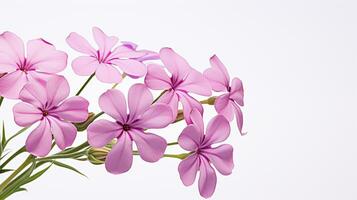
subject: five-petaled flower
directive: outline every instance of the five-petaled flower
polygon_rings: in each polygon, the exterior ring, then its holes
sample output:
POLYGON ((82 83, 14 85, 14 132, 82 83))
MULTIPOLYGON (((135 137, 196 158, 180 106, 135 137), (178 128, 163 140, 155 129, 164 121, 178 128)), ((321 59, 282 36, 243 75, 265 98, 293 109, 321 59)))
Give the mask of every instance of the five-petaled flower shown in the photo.
POLYGON ((109 90, 100 96, 99 101, 100 108, 107 114, 114 118, 115 122, 102 119, 94 122, 88 127, 88 141, 91 146, 96 147, 103 147, 116 137, 117 142, 107 156, 105 162, 106 169, 111 173, 118 174, 128 171, 131 167, 133 158, 132 147, 133 140, 142 159, 148 162, 154 162, 159 160, 164 154, 167 144, 165 139, 157 135, 147 132, 146 129, 156 129, 166 127, 172 120, 172 112, 169 106, 164 104, 156 104, 152 105, 153 97, 148 88, 143 84, 135 84, 129 89, 128 96, 128 102, 129 114, 127 111, 127 104, 123 93, 118 90, 113 89, 109 90))
POLYGON ((75 50, 88 56, 81 56, 73 60, 72 67, 76 74, 82 76, 87 76, 94 73, 99 81, 106 83, 118 83, 122 80, 122 75, 115 66, 119 67, 127 75, 133 78, 138 78, 144 76, 147 71, 146 66, 139 59, 148 55, 149 51, 136 51, 133 45, 127 45, 130 43, 125 43, 114 48, 114 47, 118 42, 118 38, 114 36, 107 36, 103 31, 96 27, 93 27, 93 36, 97 45, 100 49, 96 50, 88 43, 88 41, 78 34, 73 32, 67 37, 66 42, 75 50))
POLYGON ((228 73, 226 68, 220 60, 216 55, 215 55, 210 58, 211 68, 207 69, 204 73, 204 75, 210 82, 213 90, 217 92, 226 92, 226 93, 216 98, 215 103, 215 108, 218 113, 226 117, 227 120, 232 121, 235 113, 237 125, 240 132, 243 136, 246 133, 242 132, 243 122, 243 115, 240 106, 244 106, 244 91, 242 81, 238 78, 233 78, 230 85, 230 77, 228 73))
POLYGON ((191 155, 189 156, 180 163, 178 169, 181 179, 184 185, 188 186, 193 184, 195 180, 197 172, 200 171, 198 183, 200 195, 206 198, 208 198, 212 196, 215 190, 217 179, 215 171, 211 165, 212 163, 218 171, 223 175, 230 175, 234 166, 233 161, 233 149, 231 145, 225 144, 216 147, 212 147, 213 144, 220 143, 227 139, 230 133, 230 128, 229 123, 226 118, 221 115, 218 115, 210 120, 206 129, 206 134, 204 134, 204 123, 201 115, 197 110, 193 110, 190 116, 193 123, 184 129, 179 137, 178 142, 181 147, 186 150, 191 152, 191 155))
POLYGON ((23 41, 16 35, 10 32, 5 32, 0 35, 0 74, 3 74, 0 80, 0 96, 13 99, 17 99, 21 90, 25 84, 35 81, 40 82, 44 82, 55 73, 60 72, 65 69, 67 62, 67 55, 66 53, 55 49, 53 45, 42 39, 36 39, 28 41, 27 46, 27 54, 25 57, 25 50, 23 41))
POLYGON ((86 120, 88 115, 88 108, 89 102, 81 97, 73 97, 66 99, 69 94, 69 85, 66 79, 61 76, 54 76, 48 80, 46 84, 42 84, 37 82, 29 83, 24 86, 20 93, 20 98, 23 102, 18 103, 13 107, 14 119, 17 125, 27 127, 39 121, 39 125, 31 132, 26 142, 26 147, 27 151, 36 156, 46 156, 51 149, 52 137, 53 136, 58 147, 63 150, 74 142, 77 131, 75 126, 70 122, 77 123, 82 122, 86 120))
POLYGON ((170 105, 173 111, 173 115, 175 120, 178 110, 178 104, 179 100, 182 103, 185 120, 190 124, 190 113, 193 109, 197 109, 203 114, 203 109, 202 105, 198 101, 188 94, 190 92, 200 95, 207 96, 211 96, 211 87, 208 81, 204 77, 201 73, 192 68, 186 61, 186 60, 169 48, 164 48, 160 50, 160 58, 164 65, 173 76, 169 77, 162 66, 155 64, 148 64, 148 72, 145 78, 145 84, 150 88, 154 90, 166 90, 165 94, 157 102, 164 103, 170 105))

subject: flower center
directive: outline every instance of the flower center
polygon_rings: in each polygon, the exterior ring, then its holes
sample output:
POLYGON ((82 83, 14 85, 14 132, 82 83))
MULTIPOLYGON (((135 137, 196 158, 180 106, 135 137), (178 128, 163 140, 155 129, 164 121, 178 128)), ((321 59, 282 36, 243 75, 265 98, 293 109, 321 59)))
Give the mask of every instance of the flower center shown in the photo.
POLYGON ((131 129, 130 125, 126 124, 123 125, 123 130, 125 131, 129 131, 131 129))
POLYGON ((49 115, 49 112, 47 110, 43 110, 42 113, 44 117, 49 115))

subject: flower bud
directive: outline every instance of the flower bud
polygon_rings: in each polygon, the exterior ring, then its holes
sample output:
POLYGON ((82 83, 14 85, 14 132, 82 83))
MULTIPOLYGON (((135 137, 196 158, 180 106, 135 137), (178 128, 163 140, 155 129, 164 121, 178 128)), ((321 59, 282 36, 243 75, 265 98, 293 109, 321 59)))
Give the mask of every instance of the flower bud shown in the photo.
POLYGON ((92 112, 88 113, 88 115, 87 120, 81 123, 74 123, 74 124, 77 129, 77 131, 82 131, 86 130, 86 128, 90 125, 88 124, 92 123, 95 119, 96 118, 94 113, 92 112))
POLYGON ((98 148, 92 147, 88 149, 87 154, 88 159, 92 164, 96 165, 100 165, 104 163, 107 155, 110 151, 112 148, 112 146, 117 142, 114 140, 113 139, 110 143, 105 146, 101 148, 98 148))

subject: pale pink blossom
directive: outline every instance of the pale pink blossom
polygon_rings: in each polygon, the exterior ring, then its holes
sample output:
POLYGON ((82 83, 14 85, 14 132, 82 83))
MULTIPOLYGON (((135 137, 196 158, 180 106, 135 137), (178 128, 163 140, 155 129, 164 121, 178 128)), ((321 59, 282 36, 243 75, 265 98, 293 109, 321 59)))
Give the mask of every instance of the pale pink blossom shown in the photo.
POLYGON ((46 84, 42 84, 35 82, 26 84, 20 92, 20 98, 23 102, 18 103, 13 107, 14 119, 17 125, 24 127, 27 127, 39 121, 39 125, 31 132, 26 141, 26 147, 27 151, 36 156, 46 156, 51 149, 52 137, 53 137, 58 147, 62 150, 69 146, 71 146, 75 139, 77 131, 75 126, 71 123, 79 123, 85 121, 88 115, 88 108, 89 102, 83 98, 77 96, 66 99, 69 94, 69 85, 66 79, 61 76, 54 76, 47 81, 46 84))
POLYGON ((25 49, 23 41, 15 34, 10 32, 5 32, 0 35, 0 74, 3 74, 0 80, 0 96, 5 96, 3 97, 14 99, 18 98, 21 90, 25 84, 35 81, 44 82, 55 73, 61 72, 65 69, 67 62, 67 53, 58 50, 50 43, 42 39, 35 39, 27 42, 26 56, 25 53, 25 49))
POLYGON ((230 175, 234 166, 233 159, 233 149, 231 145, 225 144, 214 147, 212 145, 225 141, 228 137, 230 133, 230 128, 229 123, 226 118, 221 115, 218 115, 210 120, 206 129, 206 134, 204 134, 204 123, 201 115, 198 110, 193 110, 190 116, 193 124, 187 126, 182 132, 178 140, 180 146, 184 149, 192 153, 180 163, 178 169, 182 181, 185 186, 189 186, 193 184, 196 178, 197 172, 200 171, 199 175, 198 186, 200 194, 203 197, 208 198, 212 196, 215 190, 217 181, 216 173, 212 165, 223 175, 230 175))
POLYGON ((146 130, 147 129, 156 129, 166 127, 172 120, 172 112, 169 106, 162 104, 156 104, 152 105, 153 97, 148 88, 143 84, 134 84, 129 90, 127 103, 122 92, 114 89, 109 90, 100 96, 99 101, 99 105, 101 109, 115 120, 114 122, 103 119, 93 122, 88 128, 88 141, 91 146, 96 147, 102 147, 109 143, 111 140, 116 139, 117 142, 107 156, 105 162, 105 166, 108 172, 115 174, 123 173, 127 171, 131 168, 133 157, 132 151, 133 149, 132 144, 135 143, 141 158, 148 162, 154 162, 159 160, 164 154, 167 144, 165 139, 146 130), (127 112, 127 105, 128 103, 129 112, 127 112))

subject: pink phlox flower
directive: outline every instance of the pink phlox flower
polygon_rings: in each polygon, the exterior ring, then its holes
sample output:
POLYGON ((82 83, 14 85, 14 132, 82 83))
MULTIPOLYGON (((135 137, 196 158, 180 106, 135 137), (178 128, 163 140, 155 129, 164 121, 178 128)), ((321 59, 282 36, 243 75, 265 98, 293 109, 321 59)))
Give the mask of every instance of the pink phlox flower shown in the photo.
POLYGON ((191 154, 179 164, 178 170, 182 181, 185 186, 189 186, 193 184, 196 178, 197 172, 199 171, 198 187, 201 196, 207 198, 211 197, 215 191, 217 179, 215 171, 211 164, 223 175, 230 175, 234 166, 233 159, 233 149, 231 145, 225 144, 214 147, 211 145, 225 141, 228 137, 230 133, 230 128, 228 120, 220 114, 210 120, 206 129, 206 134, 204 134, 204 123, 201 115, 198 110, 193 110, 190 116, 193 124, 187 126, 182 132, 178 140, 180 146, 184 149, 191 152, 191 154))

